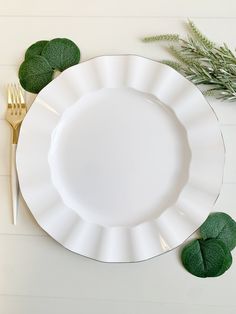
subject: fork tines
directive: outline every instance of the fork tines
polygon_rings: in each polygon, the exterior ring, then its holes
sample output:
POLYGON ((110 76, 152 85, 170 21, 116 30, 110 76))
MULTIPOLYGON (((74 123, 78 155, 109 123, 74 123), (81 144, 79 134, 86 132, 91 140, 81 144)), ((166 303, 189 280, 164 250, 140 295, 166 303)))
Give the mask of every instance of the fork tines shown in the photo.
POLYGON ((8 87, 8 108, 11 108, 12 110, 12 115, 14 111, 15 112, 15 114, 17 109, 26 108, 26 107, 24 99, 23 92, 19 84, 9 84, 8 87))

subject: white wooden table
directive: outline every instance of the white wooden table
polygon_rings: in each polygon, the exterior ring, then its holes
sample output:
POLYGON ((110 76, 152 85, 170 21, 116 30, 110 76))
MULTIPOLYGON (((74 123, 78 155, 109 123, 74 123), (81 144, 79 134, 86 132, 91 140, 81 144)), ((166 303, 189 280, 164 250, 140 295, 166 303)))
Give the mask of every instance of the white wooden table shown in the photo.
MULTIPOLYGON (((236 47, 236 0, 197 0, 148 0, 144 1, 124 0, 68 0, 34 1, 30 0, 12 1, 0 0, 0 30, 1 38, 0 61, 0 243, 0 314, 50 314, 54 313, 83 314, 91 313, 112 314, 200 313, 205 314, 236 313, 236 261, 224 276, 213 279, 201 279, 192 276, 184 270, 179 260, 179 248, 173 251, 148 261, 134 264, 104 264, 76 255, 65 249, 40 229, 21 197, 17 227, 11 224, 11 209, 9 185, 10 129, 4 119, 6 104, 6 84, 17 80, 17 71, 25 50, 29 45, 38 40, 59 37, 68 37, 75 41, 82 50, 82 61, 100 54, 131 53, 157 59, 168 55, 158 44, 143 44, 139 39, 145 35, 170 32, 185 33, 184 22, 188 16, 215 42, 227 42, 231 48, 236 47)), ((226 211, 236 219, 236 103, 224 103, 212 99, 208 99, 218 115, 226 146, 226 158, 224 182, 215 210, 226 211)), ((28 102, 32 102, 33 96, 28 94, 28 102)), ((236 258, 236 249, 233 256, 236 258)))

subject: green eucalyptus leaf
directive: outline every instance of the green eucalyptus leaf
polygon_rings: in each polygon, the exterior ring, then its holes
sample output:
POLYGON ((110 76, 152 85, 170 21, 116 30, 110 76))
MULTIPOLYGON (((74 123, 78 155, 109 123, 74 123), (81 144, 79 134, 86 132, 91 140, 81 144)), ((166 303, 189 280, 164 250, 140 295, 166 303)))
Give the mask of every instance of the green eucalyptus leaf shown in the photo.
POLYGON ((221 269, 217 275, 218 276, 222 275, 223 273, 229 269, 232 264, 232 256, 230 251, 227 247, 222 241, 218 240, 218 242, 221 246, 225 253, 225 258, 221 269))
POLYGON ((57 38, 48 42, 45 46, 42 52, 42 56, 46 58, 53 69, 58 69, 56 70, 62 71, 74 65, 79 63, 80 57, 80 51, 76 44, 72 41, 68 39, 64 38, 57 38))
POLYGON ((41 56, 35 56, 25 60, 21 65, 19 69, 19 73, 18 73, 21 85, 25 90, 33 93, 37 93, 51 81, 53 76, 53 69, 45 58, 41 56))
POLYGON ((25 59, 30 58, 34 56, 38 56, 41 55, 43 49, 48 42, 47 40, 40 40, 42 41, 38 41, 30 46, 26 51, 25 54, 25 59))
POLYGON ((181 256, 182 262, 185 268, 192 274, 198 277, 214 277, 218 276, 228 269, 231 264, 229 261, 230 259, 229 254, 231 255, 230 251, 226 249, 228 248, 220 240, 214 239, 210 239, 206 240, 194 240, 192 241, 184 247, 181 256))
POLYGON ((216 212, 209 215, 205 222, 204 222, 200 228, 200 233, 203 239, 205 239, 212 238, 221 240, 227 247, 230 251, 231 250, 236 247, 236 223, 230 216, 225 213, 220 212, 216 212))

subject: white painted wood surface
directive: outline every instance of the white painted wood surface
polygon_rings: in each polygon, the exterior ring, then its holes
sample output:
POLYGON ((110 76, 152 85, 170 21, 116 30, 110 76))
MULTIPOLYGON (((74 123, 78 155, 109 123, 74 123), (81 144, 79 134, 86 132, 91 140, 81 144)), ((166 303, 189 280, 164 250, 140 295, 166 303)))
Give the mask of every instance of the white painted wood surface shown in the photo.
MULTIPOLYGON (((100 313, 128 314, 181 313, 223 314, 236 313, 235 289, 236 285, 236 263, 224 276, 214 279, 201 279, 191 276, 184 270, 179 261, 179 249, 148 261, 136 264, 106 264, 93 261, 72 253, 62 247, 53 240, 38 226, 21 197, 18 222, 15 228, 11 223, 11 210, 9 184, 10 130, 4 119, 6 104, 6 83, 17 80, 17 70, 26 48, 36 40, 58 37, 68 37, 74 40, 81 48, 83 60, 102 54, 133 53, 156 59, 160 59, 167 56, 166 51, 158 44, 143 44, 139 39, 146 35, 167 32, 177 32, 184 35, 184 22, 188 16, 193 19, 200 28, 216 42, 227 42, 230 47, 236 47, 236 2, 232 0, 206 0, 202 1, 176 0, 148 0, 144 1, 124 0, 90 0, 34 1, 30 0, 8 1, 0 0, 0 27, 1 39, 0 62, 0 250, 0 314, 24 314, 79 313, 83 314, 100 313)), ((224 182, 220 196, 214 210, 225 211, 236 217, 236 103, 223 103, 213 99, 209 99, 219 119, 226 146, 226 158, 224 182)), ((33 101, 34 95, 27 95, 28 102, 33 101)))

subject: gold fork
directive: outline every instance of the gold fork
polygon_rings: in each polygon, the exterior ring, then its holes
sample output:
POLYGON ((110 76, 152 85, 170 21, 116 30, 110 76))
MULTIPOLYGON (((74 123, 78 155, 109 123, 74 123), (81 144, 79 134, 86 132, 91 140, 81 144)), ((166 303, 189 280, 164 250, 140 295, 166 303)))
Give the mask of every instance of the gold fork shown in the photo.
POLYGON ((18 203, 18 181, 16 167, 16 148, 18 140, 20 126, 25 116, 27 111, 26 104, 24 99, 22 90, 20 86, 16 84, 9 84, 7 92, 8 99, 8 103, 6 115, 6 119, 12 127, 12 137, 11 160, 11 186, 12 204, 13 222, 14 226, 16 223, 18 203))

